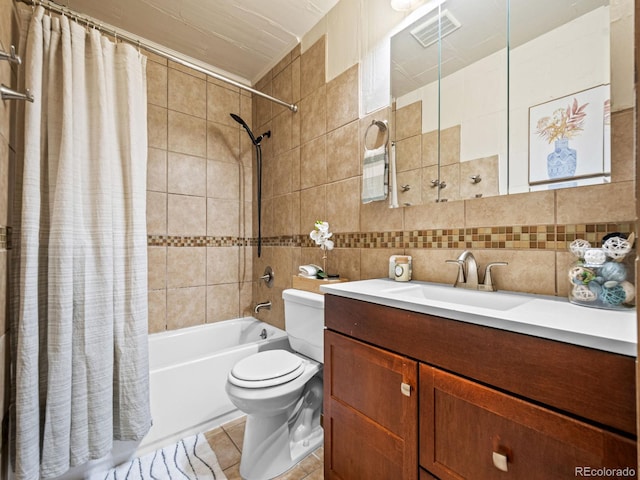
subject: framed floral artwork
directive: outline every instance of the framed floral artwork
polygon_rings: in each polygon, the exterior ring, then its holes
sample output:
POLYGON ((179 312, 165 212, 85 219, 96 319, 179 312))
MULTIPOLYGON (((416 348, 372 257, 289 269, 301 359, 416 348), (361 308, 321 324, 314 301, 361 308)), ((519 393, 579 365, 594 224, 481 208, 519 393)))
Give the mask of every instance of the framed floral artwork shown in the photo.
POLYGON ((558 184, 583 178, 598 177, 606 178, 610 173, 610 86, 606 84, 530 107, 529 112, 529 184, 532 186, 549 183, 558 184))

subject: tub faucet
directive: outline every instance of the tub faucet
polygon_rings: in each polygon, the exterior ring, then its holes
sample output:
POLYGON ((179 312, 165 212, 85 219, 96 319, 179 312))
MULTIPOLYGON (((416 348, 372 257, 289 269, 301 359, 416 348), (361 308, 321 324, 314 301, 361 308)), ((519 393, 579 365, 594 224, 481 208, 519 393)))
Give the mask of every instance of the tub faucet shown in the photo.
POLYGON ((271 308, 271 302, 269 301, 265 301, 267 302, 258 303, 255 308, 254 311, 254 313, 258 313, 260 309, 264 308, 269 309, 271 308))

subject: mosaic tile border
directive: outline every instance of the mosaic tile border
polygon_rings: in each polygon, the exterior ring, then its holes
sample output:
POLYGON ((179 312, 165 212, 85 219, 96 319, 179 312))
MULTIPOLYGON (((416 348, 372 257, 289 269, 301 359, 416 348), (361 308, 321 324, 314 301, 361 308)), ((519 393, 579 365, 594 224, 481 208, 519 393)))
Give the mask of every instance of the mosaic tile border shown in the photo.
MULTIPOLYGON (((337 248, 384 248, 407 249, 415 248, 452 249, 501 249, 566 251, 570 243, 577 238, 585 239, 595 247, 601 246, 602 237, 608 233, 619 232, 627 234, 635 229, 635 222, 549 225, 535 225, 418 230, 406 231, 343 233, 334 234, 333 239, 337 248)), ((148 235, 148 246, 187 247, 210 247, 257 246, 257 238, 189 236, 148 235)), ((262 246, 315 248, 315 243, 306 235, 263 237, 262 246)))
POLYGON ((7 250, 8 248, 9 241, 8 237, 8 233, 9 227, 1 226, 0 227, 0 250, 7 250))
POLYGON ((158 235, 148 235, 147 245, 156 247, 220 247, 243 246, 250 246, 257 245, 257 240, 253 239, 242 238, 227 236, 222 237, 204 236, 180 236, 158 235))

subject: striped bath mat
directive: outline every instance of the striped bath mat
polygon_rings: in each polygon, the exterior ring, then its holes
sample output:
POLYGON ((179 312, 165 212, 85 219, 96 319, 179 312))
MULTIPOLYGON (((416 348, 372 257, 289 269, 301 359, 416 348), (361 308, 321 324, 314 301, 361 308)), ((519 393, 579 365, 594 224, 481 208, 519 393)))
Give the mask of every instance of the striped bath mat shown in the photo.
POLYGON ((171 480, 176 479, 187 480, 226 480, 227 478, 222 471, 215 454, 202 433, 182 440, 175 444, 158 450, 120 465, 99 476, 92 476, 90 480, 171 480))

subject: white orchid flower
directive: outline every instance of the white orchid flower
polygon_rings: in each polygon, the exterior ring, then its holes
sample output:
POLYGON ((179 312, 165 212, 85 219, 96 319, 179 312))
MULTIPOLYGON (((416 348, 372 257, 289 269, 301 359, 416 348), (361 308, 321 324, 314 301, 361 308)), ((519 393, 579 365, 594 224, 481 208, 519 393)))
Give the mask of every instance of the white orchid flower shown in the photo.
POLYGON ((310 234, 311 239, 313 239, 317 245, 321 245, 323 240, 322 233, 317 230, 313 230, 315 231, 311 231, 310 234))
POLYGON ((315 228, 321 232, 321 233, 326 234, 328 233, 329 226, 328 222, 324 221, 319 221, 319 220, 315 222, 315 228))
POLYGON ((329 240, 333 234, 329 230, 329 226, 328 222, 324 221, 316 221, 314 226, 315 228, 310 234, 311 239, 324 250, 329 250, 333 249, 334 245, 333 241, 329 240))

